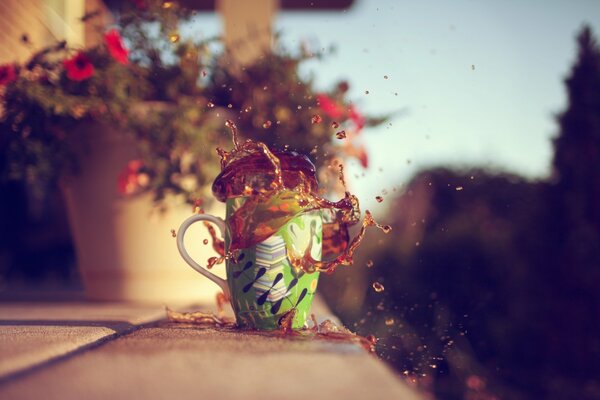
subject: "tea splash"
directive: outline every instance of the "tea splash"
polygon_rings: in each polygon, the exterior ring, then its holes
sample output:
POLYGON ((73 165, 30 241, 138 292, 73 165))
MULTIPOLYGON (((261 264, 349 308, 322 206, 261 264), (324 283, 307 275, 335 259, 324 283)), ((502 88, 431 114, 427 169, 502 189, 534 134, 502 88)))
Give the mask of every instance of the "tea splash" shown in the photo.
MULTIPOLYGON (((301 339, 305 338, 338 342, 351 343, 356 343, 363 347, 368 352, 374 353, 377 340, 374 336, 370 335, 366 337, 358 335, 328 319, 325 320, 319 324, 313 313, 310 318, 313 322, 313 327, 300 330, 293 330, 290 323, 293 319, 294 309, 282 317, 282 322, 279 330, 273 331, 263 331, 247 330, 246 333, 272 337, 297 338, 301 339)), ((180 323, 193 325, 195 327, 207 329, 216 329, 224 331, 237 331, 238 327, 233 319, 222 316, 218 316, 212 313, 199 311, 191 312, 180 312, 174 311, 167 307, 166 312, 168 321, 174 323, 180 323)))
POLYGON ((319 211, 330 216, 324 222, 323 254, 330 260, 319 261, 312 258, 310 248, 300 250, 291 246, 287 251, 288 260, 295 269, 308 273, 319 272, 331 273, 341 265, 350 265, 353 261, 353 255, 363 239, 367 228, 371 226, 376 227, 387 233, 391 232, 391 227, 378 224, 367 209, 360 231, 350 242, 348 228, 360 221, 360 211, 358 198, 347 191, 343 173, 343 166, 339 163, 339 178, 346 192, 343 198, 335 202, 323 198, 318 195, 315 166, 306 157, 294 152, 271 151, 265 143, 247 140, 241 144, 235 122, 227 120, 226 125, 231 131, 234 148, 230 152, 218 147, 217 152, 221 159, 222 170, 213 185, 213 193, 218 200, 224 201, 232 197, 247 197, 244 203, 229 219, 230 242, 227 254, 223 251, 220 258, 211 259, 211 267, 229 258, 235 257, 237 251, 257 244, 267 239, 298 214, 319 211))

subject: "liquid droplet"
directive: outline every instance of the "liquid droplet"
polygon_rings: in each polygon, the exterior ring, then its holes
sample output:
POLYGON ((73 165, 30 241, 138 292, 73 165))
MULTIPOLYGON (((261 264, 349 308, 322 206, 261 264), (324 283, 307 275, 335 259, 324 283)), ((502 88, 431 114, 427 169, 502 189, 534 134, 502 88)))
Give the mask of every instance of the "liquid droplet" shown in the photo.
POLYGON ((475 70, 475 65, 471 65, 471 69, 474 70, 475 70))
POLYGON ((312 124, 318 124, 322 122, 322 117, 320 115, 316 114, 312 116, 311 121, 312 124))
POLYGON ((384 75, 384 79, 388 79, 388 76, 386 75, 384 75))
POLYGON ((372 268, 374 264, 373 260, 368 260, 366 264, 366 265, 368 268, 372 268))
POLYGON ((233 106, 230 102, 227 107, 230 109, 234 107, 233 106))
POLYGON ((387 318, 385 321, 385 325, 388 326, 393 326, 395 322, 393 318, 387 318))
POLYGON ((337 129, 339 127, 339 123, 335 121, 334 120, 331 124, 331 126, 333 129, 337 129))
POLYGON ((366 94, 368 95, 370 93, 369 90, 366 90, 365 93, 366 94))
POLYGON ((378 341, 377 337, 373 335, 370 335, 366 336, 366 338, 372 345, 375 345, 378 341))
POLYGON ((170 231, 171 233, 171 235, 174 239, 176 236, 176 231, 173 229, 171 229, 170 231))
POLYGON ((372 285, 372 286, 375 291, 375 292, 380 293, 384 291, 385 289, 383 285, 379 282, 374 282, 372 285))
POLYGON ((341 140, 342 139, 346 138, 346 132, 343 130, 336 133, 336 138, 341 140))
POLYGON ((204 239, 203 242, 204 245, 207 245, 209 243, 208 239, 204 239))
POLYGON ((270 120, 268 120, 264 122, 262 126, 265 129, 267 129, 271 127, 272 123, 270 120))
POLYGON ((383 197, 381 196, 376 196, 375 198, 378 203, 384 202, 383 201, 383 197))
POLYGON ((213 104, 215 103, 209 102, 207 104, 208 109, 209 108, 214 108, 215 105, 213 104))
POLYGON ((463 188, 462 186, 459 186, 455 188, 456 191, 460 191, 464 189, 463 188))
POLYGON ((213 269, 211 268, 221 260, 217 257, 213 257, 215 256, 208 258, 208 262, 207 269, 213 269))

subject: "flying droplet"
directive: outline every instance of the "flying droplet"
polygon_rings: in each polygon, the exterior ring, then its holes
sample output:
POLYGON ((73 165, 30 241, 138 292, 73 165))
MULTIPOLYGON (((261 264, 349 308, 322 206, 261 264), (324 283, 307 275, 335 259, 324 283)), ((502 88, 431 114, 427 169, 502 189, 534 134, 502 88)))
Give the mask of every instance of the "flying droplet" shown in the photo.
POLYGON ((375 198, 378 203, 384 202, 383 201, 383 197, 381 196, 376 196, 375 198))
POLYGON ((394 318, 386 318, 385 323, 386 326, 390 326, 394 325, 395 321, 394 322, 394 318))
POLYGON ((170 42, 173 43, 177 43, 180 39, 180 35, 178 34, 171 34, 169 37, 170 42))
POLYGON ((227 107, 230 109, 234 107, 233 106, 230 102, 227 107))
POLYGON ((176 236, 176 231, 173 229, 171 229, 170 231, 171 233, 171 235, 174 239, 176 236))
POLYGON ((365 93, 367 95, 370 93, 369 90, 366 90, 365 93))
POLYGON ((463 188, 462 186, 459 186, 455 188, 456 191, 460 191, 464 189, 463 188))
POLYGON ((375 292, 380 293, 384 291, 385 289, 383 285, 379 282, 374 282, 372 285, 372 286, 375 291, 375 292))
POLYGON ((374 264, 373 260, 368 260, 366 264, 366 265, 368 268, 372 268, 374 264))
POLYGON ((471 65, 471 69, 474 70, 475 70, 475 65, 471 65))
POLYGON ((334 120, 331 124, 331 126, 333 129, 337 129, 339 127, 339 123, 335 121, 334 120))
POLYGON ((346 138, 346 132, 343 130, 336 133, 336 138, 338 139, 342 139, 346 138))
POLYGON ((318 124, 322 122, 322 117, 320 115, 316 114, 312 116, 311 121, 312 124, 318 124))
POLYGON ((267 129, 271 127, 272 123, 270 120, 268 120, 264 122, 262 126, 265 129, 267 129))
POLYGON ((384 79, 388 79, 388 76, 386 75, 384 75, 384 79))
POLYGON ((204 239, 203 242, 204 245, 207 245, 209 243, 208 239, 204 239))
POLYGON ((213 108, 215 107, 214 103, 210 102, 208 102, 207 105, 208 108, 213 108))
POLYGON ((207 268, 210 269, 217 263, 218 259, 217 257, 211 257, 208 259, 208 263, 207 268))

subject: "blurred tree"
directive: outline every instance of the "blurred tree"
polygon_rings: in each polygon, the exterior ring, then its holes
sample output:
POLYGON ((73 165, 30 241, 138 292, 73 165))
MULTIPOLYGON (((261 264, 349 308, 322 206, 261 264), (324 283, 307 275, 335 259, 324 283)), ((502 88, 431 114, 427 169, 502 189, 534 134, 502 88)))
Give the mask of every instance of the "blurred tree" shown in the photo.
MULTIPOLYGON (((479 170, 459 172, 441 168, 422 172, 416 175, 397 199, 393 200, 387 222, 393 225, 393 234, 367 243, 363 252, 373 258, 374 266, 369 268, 362 316, 346 314, 348 324, 354 322, 360 334, 374 333, 381 338, 379 350, 395 367, 442 399, 600 399, 600 212, 600 51, 589 27, 584 27, 578 37, 578 58, 566 82, 569 106, 558 118, 560 132, 555 140, 554 175, 550 182, 530 182, 516 176, 479 170), (374 280, 383 283, 386 289, 382 294, 369 288, 374 280)), ((367 260, 358 260, 356 267, 361 269, 367 260)), ((333 305, 340 289, 331 296, 333 305)))
POLYGON ((567 316, 566 327, 557 331, 561 334, 552 345, 559 352, 563 372, 569 375, 584 376, 591 371, 600 372, 600 314, 600 295, 598 289, 600 285, 600 49, 589 27, 584 27, 578 37, 578 58, 569 76, 565 82, 570 106, 558 118, 560 133, 554 142, 555 149, 554 162, 555 173, 552 190, 556 200, 554 213, 548 217, 557 218, 561 239, 556 274, 567 294, 557 306, 557 314, 567 316))

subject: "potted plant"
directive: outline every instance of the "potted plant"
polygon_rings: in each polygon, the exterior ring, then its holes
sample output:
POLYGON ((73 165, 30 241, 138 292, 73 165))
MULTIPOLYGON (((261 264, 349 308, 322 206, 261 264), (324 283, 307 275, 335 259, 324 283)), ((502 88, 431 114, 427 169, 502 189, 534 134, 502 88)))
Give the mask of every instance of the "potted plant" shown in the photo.
MULTIPOLYGON (((280 49, 239 71, 227 69, 229 54, 224 50, 210 53, 208 43, 220 44, 218 38, 193 42, 181 40, 177 32, 178 22, 191 15, 173 2, 141 2, 119 15, 115 26, 105 29, 103 43, 88 49, 71 49, 64 42, 39 50, 23 65, 0 66, 0 147, 6 156, 0 170, 2 178, 24 180, 39 192, 51 185, 59 184, 63 189, 78 256, 78 263, 87 293, 92 299, 175 301, 213 296, 217 289, 207 285, 181 262, 169 232, 203 202, 202 207, 213 207, 208 186, 220 169, 214 148, 229 145, 230 139, 223 125, 225 118, 236 119, 243 135, 277 147, 287 147, 317 156, 317 164, 324 167, 334 156, 356 156, 366 168, 366 152, 351 141, 364 126, 383 121, 363 117, 346 98, 347 84, 341 83, 328 93, 316 91, 311 81, 298 76, 298 66, 313 56, 304 50, 293 56, 280 49)), ((209 256, 210 246, 203 245, 206 233, 198 232, 195 257, 201 261, 209 256)))
POLYGON ((122 13, 115 26, 104 28, 104 41, 96 46, 84 49, 72 49, 63 42, 39 50, 23 65, 8 64, 0 68, 2 116, 0 122, 0 144, 5 158, 0 170, 4 179, 25 180, 41 202, 43 190, 54 185, 62 186, 77 254, 78 264, 88 296, 93 299, 112 300, 180 300, 202 297, 202 287, 195 286, 198 278, 181 263, 169 231, 193 210, 189 203, 200 197, 210 176, 214 175, 209 148, 218 145, 220 141, 198 133, 197 126, 207 127, 197 100, 202 100, 198 83, 205 44, 173 40, 172 34, 164 34, 179 17, 185 17, 184 11, 177 8, 166 8, 157 2, 122 13), (144 24, 158 23, 161 29, 154 35, 165 40, 157 40, 144 24), (164 43, 168 43, 172 56, 167 63, 163 54, 164 43))

